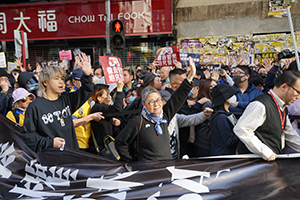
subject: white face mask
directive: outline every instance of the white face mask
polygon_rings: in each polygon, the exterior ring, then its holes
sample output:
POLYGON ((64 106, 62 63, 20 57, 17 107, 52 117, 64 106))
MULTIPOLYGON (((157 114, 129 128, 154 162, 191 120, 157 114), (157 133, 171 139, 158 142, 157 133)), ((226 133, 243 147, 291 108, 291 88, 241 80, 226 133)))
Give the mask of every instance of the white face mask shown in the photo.
POLYGON ((232 105, 236 103, 237 99, 235 95, 234 94, 231 98, 227 99, 227 102, 231 104, 232 105))
POLYGON ((93 79, 93 83, 95 84, 99 84, 101 79, 96 76, 94 76, 93 79))

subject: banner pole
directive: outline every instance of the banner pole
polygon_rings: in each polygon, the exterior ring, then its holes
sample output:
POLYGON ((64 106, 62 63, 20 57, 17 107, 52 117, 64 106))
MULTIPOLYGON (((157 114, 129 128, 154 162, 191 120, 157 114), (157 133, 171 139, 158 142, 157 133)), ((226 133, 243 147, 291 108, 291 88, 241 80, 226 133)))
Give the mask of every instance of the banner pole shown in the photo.
POLYGON ((24 31, 21 31, 21 35, 22 45, 22 53, 23 63, 23 67, 25 70, 26 72, 26 59, 25 46, 24 31))
POLYGON ((111 55, 110 40, 110 24, 111 18, 110 20, 111 15, 110 2, 110 0, 106 0, 105 4, 106 6, 106 45, 107 55, 111 55))
POLYGON ((290 9, 290 7, 287 8, 288 16, 289 24, 292 38, 293 42, 294 48, 296 59, 296 60, 298 71, 300 71, 299 55, 298 54, 297 46, 295 38, 293 25, 290 9))

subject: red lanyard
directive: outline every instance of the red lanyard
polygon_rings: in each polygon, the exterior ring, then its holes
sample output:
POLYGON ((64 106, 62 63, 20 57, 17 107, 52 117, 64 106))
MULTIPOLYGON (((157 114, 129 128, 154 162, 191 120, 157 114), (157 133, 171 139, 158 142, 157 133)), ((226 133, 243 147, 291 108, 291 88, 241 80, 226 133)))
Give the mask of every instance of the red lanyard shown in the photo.
POLYGON ((284 127, 285 115, 285 111, 284 109, 283 113, 284 114, 282 119, 282 116, 281 111, 277 102, 273 94, 269 91, 269 93, 272 97, 277 107, 280 117, 281 123, 281 127, 283 131, 284 127))

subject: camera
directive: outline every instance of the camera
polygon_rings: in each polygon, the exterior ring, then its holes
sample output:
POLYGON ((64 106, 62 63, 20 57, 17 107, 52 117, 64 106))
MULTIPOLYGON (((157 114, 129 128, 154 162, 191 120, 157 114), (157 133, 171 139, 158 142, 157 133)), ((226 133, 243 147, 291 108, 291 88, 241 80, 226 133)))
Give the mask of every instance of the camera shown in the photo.
POLYGON ((287 58, 290 58, 295 57, 295 53, 292 52, 288 49, 286 49, 284 50, 279 53, 278 54, 277 56, 279 60, 287 58))

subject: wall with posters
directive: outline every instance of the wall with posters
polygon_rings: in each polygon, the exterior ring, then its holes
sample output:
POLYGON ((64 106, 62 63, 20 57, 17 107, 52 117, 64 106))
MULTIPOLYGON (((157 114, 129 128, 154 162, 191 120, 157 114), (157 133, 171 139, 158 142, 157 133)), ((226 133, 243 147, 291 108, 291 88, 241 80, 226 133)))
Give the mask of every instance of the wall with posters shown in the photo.
MULTIPOLYGON (((290 34, 264 34, 262 35, 246 35, 234 36, 212 37, 190 38, 179 38, 178 43, 180 46, 180 54, 200 54, 200 59, 199 64, 202 65, 220 64, 224 59, 226 64, 231 58, 236 59, 237 57, 241 57, 241 59, 248 58, 248 64, 253 64, 255 58, 258 60, 261 65, 264 57, 270 58, 274 58, 275 52, 279 52, 285 49, 294 50, 293 46, 292 39, 290 34)), ((299 49, 300 47, 300 33, 295 33, 296 42, 299 49)))

